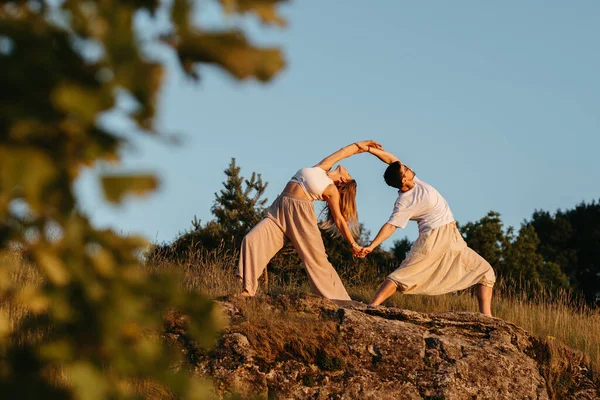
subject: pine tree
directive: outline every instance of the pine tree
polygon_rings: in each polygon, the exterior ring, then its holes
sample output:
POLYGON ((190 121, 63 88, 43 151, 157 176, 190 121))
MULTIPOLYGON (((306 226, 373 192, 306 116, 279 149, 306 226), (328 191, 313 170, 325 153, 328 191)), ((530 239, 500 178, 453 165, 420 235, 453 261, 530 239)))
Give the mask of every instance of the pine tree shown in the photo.
POLYGON ((240 175, 241 168, 237 166, 235 158, 232 158, 228 168, 224 172, 226 176, 226 181, 222 183, 225 188, 220 190, 219 194, 215 193, 215 200, 211 210, 215 218, 215 222, 221 226, 224 235, 223 239, 232 241, 232 243, 236 248, 240 243, 243 238, 265 215, 265 206, 267 199, 261 199, 269 183, 263 183, 261 174, 252 173, 250 179, 246 179, 240 175))
POLYGON ((193 228, 178 237, 172 244, 156 245, 149 255, 149 259, 158 258, 166 258, 176 260, 184 259, 197 250, 213 250, 219 248, 233 252, 238 251, 243 237, 263 218, 266 212, 265 206, 268 200, 262 197, 269 183, 263 182, 261 174, 252 173, 250 179, 240 176, 241 168, 237 166, 235 158, 232 158, 228 168, 224 171, 226 178, 219 193, 215 193, 215 198, 211 211, 215 218, 204 224, 194 216, 191 222, 193 228))

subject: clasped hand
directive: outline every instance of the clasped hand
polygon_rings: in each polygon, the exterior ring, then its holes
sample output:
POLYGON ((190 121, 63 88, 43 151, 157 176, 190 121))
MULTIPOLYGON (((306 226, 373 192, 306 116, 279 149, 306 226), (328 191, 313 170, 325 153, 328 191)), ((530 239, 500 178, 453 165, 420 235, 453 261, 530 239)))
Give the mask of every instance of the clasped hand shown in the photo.
POLYGON ((368 254, 372 252, 372 249, 369 247, 363 247, 357 246, 353 248, 353 256, 356 257, 361 258, 365 258, 368 254))
POLYGON ((358 153, 367 152, 369 151, 369 148, 373 148, 382 149, 382 145, 379 143, 373 140, 367 140, 363 141, 357 142, 355 144, 358 148, 359 149, 358 153))

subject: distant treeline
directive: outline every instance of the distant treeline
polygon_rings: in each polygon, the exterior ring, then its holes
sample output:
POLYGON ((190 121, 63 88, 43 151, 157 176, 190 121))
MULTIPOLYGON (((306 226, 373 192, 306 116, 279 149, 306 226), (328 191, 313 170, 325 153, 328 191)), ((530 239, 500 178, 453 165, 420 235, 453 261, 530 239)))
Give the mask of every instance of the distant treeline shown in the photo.
MULTIPOLYGON (((600 204, 593 200, 590 204, 582 203, 571 209, 553 212, 536 210, 530 219, 525 221, 517 232, 512 227, 504 228, 499 213, 492 211, 478 221, 458 225, 470 247, 483 256, 494 268, 499 278, 510 281, 523 290, 534 291, 540 287, 552 290, 565 289, 584 297, 589 304, 598 303, 600 294, 600 204)), ((217 249, 234 252, 239 249, 242 239, 250 229, 264 217, 268 205, 263 196, 268 183, 262 181, 261 175, 253 172, 249 180, 240 175, 240 169, 233 158, 225 172, 226 178, 219 193, 215 193, 215 199, 211 209, 214 219, 204 224, 194 217, 191 228, 170 243, 155 245, 149 258, 158 257, 179 260, 185 259, 191 251, 211 251, 217 249)), ((350 248, 344 239, 337 237, 326 231, 322 232, 329 259, 343 278, 358 280, 379 280, 398 266, 405 257, 412 244, 408 238, 394 241, 390 251, 378 248, 365 259, 353 258, 350 248)), ((269 264, 268 271, 275 274, 293 275, 303 273, 301 262, 289 242, 269 264)), ((369 243, 371 235, 361 223, 357 242, 364 245, 369 243)))

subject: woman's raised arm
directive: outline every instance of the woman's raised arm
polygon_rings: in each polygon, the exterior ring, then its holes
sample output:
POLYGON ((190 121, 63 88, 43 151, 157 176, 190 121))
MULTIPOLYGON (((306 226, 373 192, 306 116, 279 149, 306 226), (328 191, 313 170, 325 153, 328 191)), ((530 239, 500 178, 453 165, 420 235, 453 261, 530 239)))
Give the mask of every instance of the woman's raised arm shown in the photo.
POLYGON ((341 160, 351 156, 357 154, 368 151, 370 147, 373 148, 378 149, 382 147, 378 142, 371 140, 364 140, 366 141, 356 142, 351 144, 341 149, 330 155, 314 166, 319 167, 325 170, 325 171, 329 171, 335 164, 341 160))

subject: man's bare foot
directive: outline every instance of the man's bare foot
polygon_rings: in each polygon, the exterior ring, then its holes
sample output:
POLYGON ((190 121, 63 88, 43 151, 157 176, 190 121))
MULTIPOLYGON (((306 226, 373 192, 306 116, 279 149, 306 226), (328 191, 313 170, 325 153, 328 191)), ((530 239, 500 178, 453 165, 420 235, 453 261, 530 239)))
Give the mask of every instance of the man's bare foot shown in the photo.
POLYGON ((250 293, 246 290, 245 290, 241 292, 240 295, 246 297, 251 297, 250 293))

